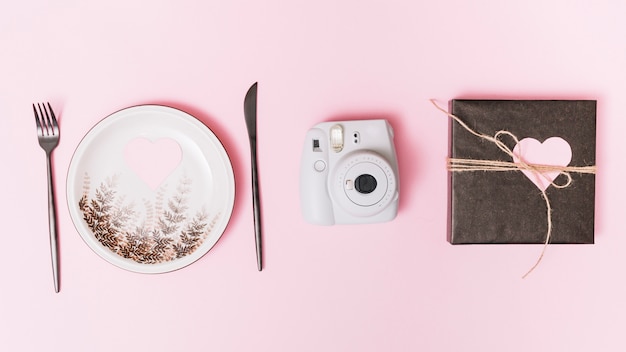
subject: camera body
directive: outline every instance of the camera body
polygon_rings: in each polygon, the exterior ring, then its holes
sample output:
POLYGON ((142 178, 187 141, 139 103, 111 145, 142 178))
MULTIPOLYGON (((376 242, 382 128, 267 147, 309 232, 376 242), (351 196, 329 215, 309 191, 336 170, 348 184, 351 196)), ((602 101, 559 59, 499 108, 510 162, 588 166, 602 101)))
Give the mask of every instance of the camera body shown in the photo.
POLYGON ((393 129, 385 119, 371 120, 324 122, 315 126, 307 132, 301 160, 300 195, 303 216, 309 223, 321 225, 374 223, 389 221, 396 217, 399 198, 399 180, 397 160, 393 139, 393 129))

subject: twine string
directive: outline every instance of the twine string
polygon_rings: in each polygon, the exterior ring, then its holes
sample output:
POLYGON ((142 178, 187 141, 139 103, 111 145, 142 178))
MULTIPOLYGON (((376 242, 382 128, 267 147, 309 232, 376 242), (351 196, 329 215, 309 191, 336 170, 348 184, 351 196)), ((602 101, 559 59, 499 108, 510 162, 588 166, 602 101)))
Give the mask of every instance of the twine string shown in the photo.
MULTIPOLYGON (((466 130, 475 136, 493 143, 514 161, 485 160, 469 159, 448 158, 447 165, 449 171, 454 172, 483 171, 529 171, 538 177, 542 178, 557 189, 562 189, 570 186, 572 182, 571 172, 586 174, 595 174, 596 166, 587 166, 579 167, 535 164, 527 162, 521 156, 521 150, 517 156, 503 141, 501 137, 505 136, 513 140, 517 146, 519 141, 515 135, 505 130, 497 131, 494 136, 491 136, 477 132, 470 127, 458 117, 448 112, 437 104, 434 99, 430 99, 431 103, 440 111, 444 113, 455 121, 466 130), (558 172, 566 177, 566 181, 561 184, 555 182, 556 178, 551 180, 545 173, 548 172, 558 172)), ((552 208, 544 187, 544 189, 540 189, 542 197, 545 201, 547 213, 547 229, 546 236, 542 250, 538 258, 535 263, 521 278, 525 278, 539 265, 543 258, 550 240, 552 233, 552 208)))

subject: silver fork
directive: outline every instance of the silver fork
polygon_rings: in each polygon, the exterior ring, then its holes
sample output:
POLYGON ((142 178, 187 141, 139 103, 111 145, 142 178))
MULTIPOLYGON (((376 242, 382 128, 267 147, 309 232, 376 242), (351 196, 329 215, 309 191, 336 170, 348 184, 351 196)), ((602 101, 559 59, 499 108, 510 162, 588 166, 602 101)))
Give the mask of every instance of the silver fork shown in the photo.
POLYGON ((59 276, 58 251, 58 241, 56 221, 56 211, 53 184, 51 161, 51 153, 58 146, 60 133, 58 123, 49 102, 47 105, 38 103, 36 107, 34 103, 33 107, 37 128, 38 140, 41 147, 46 152, 48 189, 48 204, 49 212, 48 216, 51 253, 53 275, 55 292, 59 292, 60 281, 59 276))

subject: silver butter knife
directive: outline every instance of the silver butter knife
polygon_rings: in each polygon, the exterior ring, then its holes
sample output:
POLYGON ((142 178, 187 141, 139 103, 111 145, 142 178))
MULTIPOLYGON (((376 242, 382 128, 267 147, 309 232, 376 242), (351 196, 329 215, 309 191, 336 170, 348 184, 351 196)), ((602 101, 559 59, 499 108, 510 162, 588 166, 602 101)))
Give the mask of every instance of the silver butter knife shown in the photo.
POLYGON ((262 237, 260 206, 257 169, 257 141, 256 137, 257 133, 257 84, 256 82, 249 88, 244 100, 244 114, 248 132, 251 154, 252 178, 253 206, 254 218, 255 240, 258 271, 262 271, 262 237))

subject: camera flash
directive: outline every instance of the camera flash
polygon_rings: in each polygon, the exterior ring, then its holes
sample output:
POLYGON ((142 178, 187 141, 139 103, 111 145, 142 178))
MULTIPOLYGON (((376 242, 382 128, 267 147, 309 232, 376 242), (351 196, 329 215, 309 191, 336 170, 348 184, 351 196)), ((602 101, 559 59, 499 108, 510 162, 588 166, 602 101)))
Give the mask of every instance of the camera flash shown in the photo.
POLYGON ((344 146, 343 127, 338 124, 331 127, 330 132, 330 141, 331 147, 333 151, 338 152, 342 151, 342 150, 344 146))

